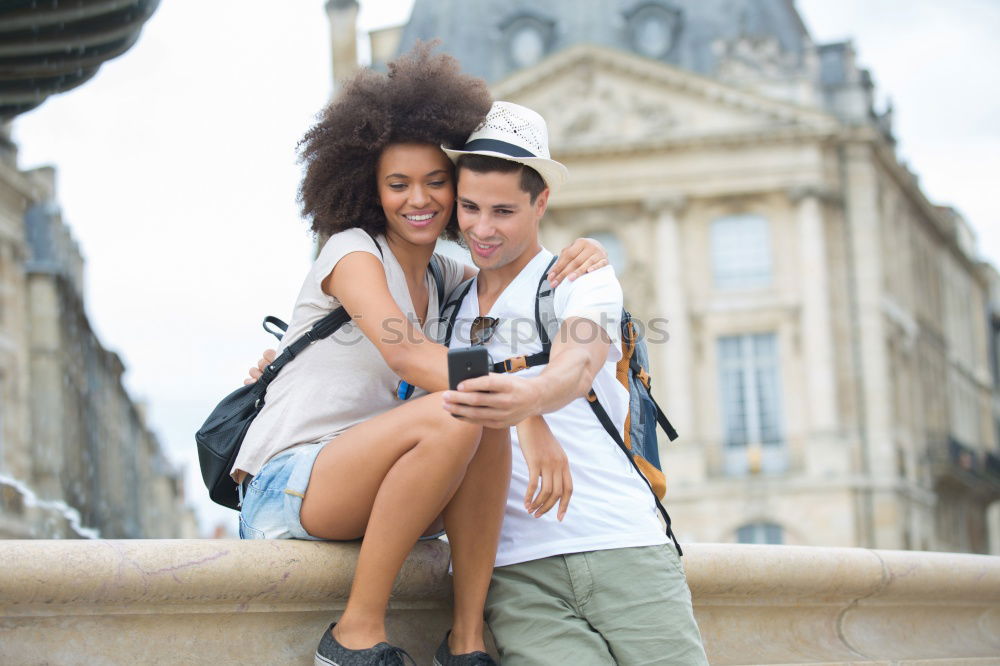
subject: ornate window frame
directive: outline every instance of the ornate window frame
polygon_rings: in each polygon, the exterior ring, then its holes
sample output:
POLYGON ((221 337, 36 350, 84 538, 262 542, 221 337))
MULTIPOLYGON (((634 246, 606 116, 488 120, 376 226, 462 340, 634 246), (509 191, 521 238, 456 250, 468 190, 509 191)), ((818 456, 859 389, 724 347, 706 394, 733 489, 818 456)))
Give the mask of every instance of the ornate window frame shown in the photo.
POLYGON ((628 40, 630 45, 635 52, 645 57, 656 59, 663 59, 671 53, 676 46, 683 20, 682 10, 668 3, 645 0, 635 5, 624 14, 628 40), (665 25, 666 32, 663 36, 666 44, 658 49, 650 49, 643 41, 642 31, 651 21, 661 20, 665 25))
POLYGON ((530 67, 541 61, 551 52, 555 42, 556 20, 540 13, 521 11, 510 16, 499 25, 502 38, 502 44, 507 62, 512 68, 519 69, 530 67), (515 50, 515 41, 522 30, 534 30, 541 39, 540 51, 537 57, 521 60, 515 50))

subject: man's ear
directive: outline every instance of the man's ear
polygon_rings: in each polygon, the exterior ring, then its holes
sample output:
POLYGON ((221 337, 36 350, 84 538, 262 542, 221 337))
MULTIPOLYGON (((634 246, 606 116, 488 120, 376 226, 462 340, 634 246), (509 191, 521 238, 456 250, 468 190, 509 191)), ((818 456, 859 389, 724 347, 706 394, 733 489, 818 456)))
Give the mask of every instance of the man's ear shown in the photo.
POLYGON ((534 204, 535 213, 538 218, 541 218, 547 210, 547 204, 550 193, 550 188, 545 188, 537 197, 534 204))

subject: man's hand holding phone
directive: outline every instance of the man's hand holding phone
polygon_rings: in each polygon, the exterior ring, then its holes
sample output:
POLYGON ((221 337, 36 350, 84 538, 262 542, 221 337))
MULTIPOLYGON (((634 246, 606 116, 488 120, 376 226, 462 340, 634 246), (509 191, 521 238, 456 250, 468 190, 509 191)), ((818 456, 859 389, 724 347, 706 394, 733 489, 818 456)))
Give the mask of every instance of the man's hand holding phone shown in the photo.
POLYGON ((471 346, 473 347, 448 349, 448 358, 449 387, 453 391, 457 390, 459 385, 465 380, 488 375, 490 368, 490 362, 489 355, 485 347, 479 346, 471 346))
POLYGON ((464 380, 458 385, 458 390, 447 391, 444 396, 444 408, 455 416, 491 428, 505 428, 517 425, 530 416, 537 415, 540 400, 538 384, 535 380, 503 374, 491 373, 486 375, 464 380))

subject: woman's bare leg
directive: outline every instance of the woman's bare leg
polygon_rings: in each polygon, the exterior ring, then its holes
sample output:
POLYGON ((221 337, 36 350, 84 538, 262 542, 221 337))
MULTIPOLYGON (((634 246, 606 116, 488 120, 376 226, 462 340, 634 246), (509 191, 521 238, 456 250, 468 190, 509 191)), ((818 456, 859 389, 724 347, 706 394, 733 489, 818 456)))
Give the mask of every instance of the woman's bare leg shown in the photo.
POLYGON ((483 610, 495 560, 510 478, 511 452, 508 429, 498 430, 484 429, 479 447, 467 469, 461 484, 443 512, 453 563, 454 618, 449 644, 452 654, 462 654, 485 649, 483 638, 484 623, 483 610))
POLYGON ((405 558, 420 535, 443 510, 459 486, 478 447, 482 429, 455 419, 442 409, 440 394, 432 394, 405 404, 354 427, 331 441, 317 456, 300 514, 302 525, 313 536, 342 540, 364 537, 348 603, 334 633, 339 642, 349 649, 363 649, 385 640, 384 616, 393 584, 405 558))

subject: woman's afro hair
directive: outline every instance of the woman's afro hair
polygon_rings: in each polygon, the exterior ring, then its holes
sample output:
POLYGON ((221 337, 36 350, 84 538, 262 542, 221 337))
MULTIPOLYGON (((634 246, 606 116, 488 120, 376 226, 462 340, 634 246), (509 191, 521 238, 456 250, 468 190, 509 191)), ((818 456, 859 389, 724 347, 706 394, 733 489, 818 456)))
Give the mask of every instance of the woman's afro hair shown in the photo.
MULTIPOLYGON (((385 231, 385 216, 379 202, 376 183, 377 164, 383 149, 393 143, 407 142, 460 146, 484 118, 493 102, 484 81, 461 73, 457 60, 447 55, 430 53, 436 44, 417 44, 411 52, 389 63, 387 74, 365 68, 347 82, 340 93, 323 111, 319 121, 299 142, 300 160, 307 166, 299 193, 303 216, 312 218, 312 231, 321 236, 328 236, 349 228, 359 227, 374 235, 385 231)), ((458 234, 454 213, 446 231, 451 238, 458 234)))

